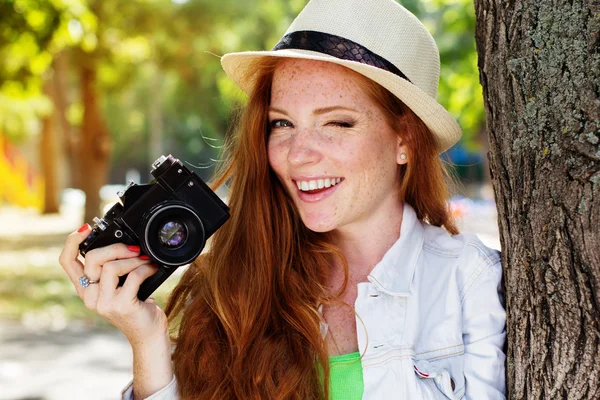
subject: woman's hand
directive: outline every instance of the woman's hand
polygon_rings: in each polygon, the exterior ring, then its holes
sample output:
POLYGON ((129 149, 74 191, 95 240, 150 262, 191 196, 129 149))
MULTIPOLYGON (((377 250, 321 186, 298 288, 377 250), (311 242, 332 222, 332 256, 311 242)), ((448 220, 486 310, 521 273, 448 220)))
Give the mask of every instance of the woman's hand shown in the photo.
POLYGON ((89 235, 91 228, 87 223, 77 231, 69 235, 59 258, 60 263, 74 285, 78 295, 84 302, 87 308, 95 312, 105 318, 124 333, 133 347, 142 346, 167 335, 167 319, 165 314, 151 298, 142 303, 137 297, 137 293, 142 282, 157 271, 157 267, 151 264, 147 256, 140 256, 140 248, 136 246, 129 246, 119 243, 91 250, 86 255, 84 264, 78 259, 79 251, 78 246, 89 235), (91 284, 85 288, 79 283, 79 278, 85 275, 90 281, 97 280, 98 284, 91 284), (119 277, 129 273, 123 287, 118 287, 119 277))

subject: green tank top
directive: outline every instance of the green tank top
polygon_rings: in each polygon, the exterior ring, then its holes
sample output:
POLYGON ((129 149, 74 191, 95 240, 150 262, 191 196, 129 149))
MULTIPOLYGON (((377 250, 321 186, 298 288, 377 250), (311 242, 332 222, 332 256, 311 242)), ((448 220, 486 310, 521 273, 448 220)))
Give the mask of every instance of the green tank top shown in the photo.
POLYGON ((329 357, 330 367, 330 400, 358 400, 362 399, 364 389, 362 367, 360 360, 360 352, 353 353, 329 357))

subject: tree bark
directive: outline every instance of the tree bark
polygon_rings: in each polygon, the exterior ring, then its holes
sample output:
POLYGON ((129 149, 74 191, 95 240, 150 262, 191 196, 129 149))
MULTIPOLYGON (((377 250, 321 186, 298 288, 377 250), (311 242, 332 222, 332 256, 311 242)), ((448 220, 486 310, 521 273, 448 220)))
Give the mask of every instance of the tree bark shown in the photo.
POLYGON ((509 399, 600 399, 600 28, 600 0, 561 2, 545 0, 506 1, 496 0, 475 0, 477 25, 476 34, 481 83, 483 88, 490 148, 489 158, 498 212, 508 319, 507 380, 509 399))
POLYGON ((81 168, 81 186, 86 196, 84 220, 90 222, 95 215, 101 217, 101 201, 99 192, 101 187, 105 184, 108 170, 112 143, 111 138, 107 131, 101 112, 98 97, 96 91, 96 70, 91 60, 80 65, 82 98, 84 108, 79 150, 79 164, 81 168))

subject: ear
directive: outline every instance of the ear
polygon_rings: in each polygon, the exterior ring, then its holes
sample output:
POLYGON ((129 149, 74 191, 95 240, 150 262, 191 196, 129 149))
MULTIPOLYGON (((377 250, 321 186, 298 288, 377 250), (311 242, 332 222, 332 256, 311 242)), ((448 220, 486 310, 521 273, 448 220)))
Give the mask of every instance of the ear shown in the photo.
POLYGON ((397 143, 397 149, 396 160, 399 165, 403 165, 408 163, 408 151, 407 146, 404 145, 402 139, 398 136, 397 143))

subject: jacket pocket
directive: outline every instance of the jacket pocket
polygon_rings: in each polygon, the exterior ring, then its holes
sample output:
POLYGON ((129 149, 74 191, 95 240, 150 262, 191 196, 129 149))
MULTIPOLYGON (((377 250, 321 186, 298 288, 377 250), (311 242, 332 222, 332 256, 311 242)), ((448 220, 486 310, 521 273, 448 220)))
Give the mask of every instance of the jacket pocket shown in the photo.
POLYGON ((414 360, 414 371, 417 376, 427 388, 432 400, 448 399, 453 400, 459 400, 464 398, 464 388, 456 388, 455 383, 450 374, 447 370, 425 360, 414 360))

